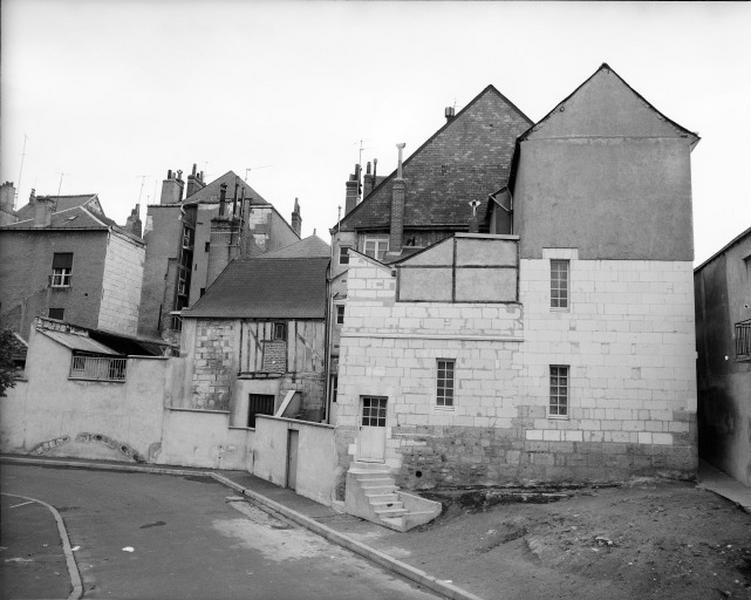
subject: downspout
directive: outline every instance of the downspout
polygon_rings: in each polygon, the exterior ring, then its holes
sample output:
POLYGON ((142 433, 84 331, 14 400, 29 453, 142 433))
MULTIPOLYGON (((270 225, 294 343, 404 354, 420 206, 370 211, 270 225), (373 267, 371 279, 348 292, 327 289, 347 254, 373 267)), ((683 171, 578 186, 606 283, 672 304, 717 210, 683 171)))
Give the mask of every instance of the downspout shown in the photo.
MULTIPOLYGON (((332 336, 332 328, 333 326, 331 317, 333 302, 333 298, 331 294, 330 263, 329 268, 329 272, 327 275, 326 292, 328 300, 326 306, 326 316, 325 321, 326 325, 325 334, 325 341, 326 361, 324 370, 325 376, 324 388, 325 396, 325 423, 330 424, 331 405, 330 388, 331 347, 330 347, 332 336)), ((334 247, 332 244, 332 254, 334 251, 334 247)))

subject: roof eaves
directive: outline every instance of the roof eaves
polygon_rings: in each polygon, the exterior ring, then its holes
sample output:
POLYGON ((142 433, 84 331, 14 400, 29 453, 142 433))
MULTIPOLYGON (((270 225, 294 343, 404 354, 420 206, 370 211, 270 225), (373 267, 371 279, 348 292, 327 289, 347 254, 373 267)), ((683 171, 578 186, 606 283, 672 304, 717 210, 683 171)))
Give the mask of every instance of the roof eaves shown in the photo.
POLYGON ((750 227, 744 231, 734 238, 727 244, 704 261, 698 266, 694 269, 694 273, 696 273, 706 266, 708 264, 713 261, 728 250, 733 246, 744 239, 748 236, 751 236, 751 227, 750 227))
MULTIPOLYGON (((534 127, 532 120, 527 116, 494 87, 492 84, 489 84, 462 108, 452 119, 447 121, 413 152, 403 162, 403 167, 407 167, 412 159, 417 155, 430 143, 447 128, 456 121, 471 107, 482 97, 489 92, 494 92, 530 123, 531 127, 534 127)), ((356 206, 334 226, 333 231, 339 231, 343 223, 355 213, 379 190, 396 176, 397 171, 396 169, 386 177, 365 197, 361 203, 356 206)))

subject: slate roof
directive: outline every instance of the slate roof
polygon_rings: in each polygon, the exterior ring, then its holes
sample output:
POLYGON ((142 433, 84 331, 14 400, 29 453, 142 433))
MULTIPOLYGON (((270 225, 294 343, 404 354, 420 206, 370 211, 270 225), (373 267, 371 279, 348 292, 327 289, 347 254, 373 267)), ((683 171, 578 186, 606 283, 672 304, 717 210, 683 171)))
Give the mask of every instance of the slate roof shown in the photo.
POLYGON ((263 259, 274 258, 326 258, 330 257, 331 250, 329 245, 315 235, 311 235, 304 239, 286 246, 277 250, 268 252, 255 258, 263 259))
POLYGON ((268 319, 325 319, 327 298, 326 292, 329 257, 325 257, 265 258, 239 259, 232 261, 205 293, 191 308, 183 310, 181 314, 183 318, 268 319))
MULTIPOLYGON (((517 137, 532 125, 532 121, 490 84, 467 105, 403 162, 403 174, 406 181, 404 228, 467 228, 472 211, 468 203, 472 200, 479 200, 483 203, 478 211, 480 222, 485 222, 489 195, 507 183, 512 158, 517 137)), ((363 201, 341 220, 338 226, 341 230, 383 230, 389 227, 393 181, 397 175, 395 170, 373 190, 363 201)))
POLYGON ((220 197, 220 189, 222 184, 227 184, 226 195, 226 200, 231 203, 234 197, 236 184, 238 185, 237 196, 238 202, 243 196, 243 190, 245 199, 250 201, 251 204, 269 204, 264 198, 235 173, 231 170, 209 183, 204 187, 185 199, 183 203, 187 205, 194 204, 218 204, 220 197))
POLYGON ((141 239, 118 225, 111 219, 102 214, 96 213, 81 205, 77 205, 67 209, 52 213, 50 217, 50 224, 43 227, 35 227, 33 217, 0 227, 0 230, 25 230, 40 231, 59 230, 74 231, 87 230, 102 231, 113 230, 135 241, 143 243, 141 239))
POLYGON ((118 354, 114 350, 103 344, 86 336, 59 331, 39 329, 39 332, 72 350, 86 352, 95 354, 114 355, 118 354))
MULTIPOLYGON (((97 194, 80 194, 78 195, 50 196, 37 196, 46 200, 52 200, 54 206, 52 211, 56 212, 67 210, 74 207, 85 205, 96 200, 96 207, 100 206, 97 194)), ((28 203, 16 211, 19 220, 24 220, 33 218, 35 209, 33 204, 28 203)))

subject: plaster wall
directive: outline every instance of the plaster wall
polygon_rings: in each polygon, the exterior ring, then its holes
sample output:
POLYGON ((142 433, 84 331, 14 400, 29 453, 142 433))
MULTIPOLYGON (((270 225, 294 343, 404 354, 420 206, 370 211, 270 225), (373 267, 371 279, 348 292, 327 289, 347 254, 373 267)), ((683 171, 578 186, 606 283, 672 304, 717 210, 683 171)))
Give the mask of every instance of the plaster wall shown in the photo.
POLYGON ((144 246, 116 233, 110 233, 107 244, 107 251, 102 282, 102 296, 99 317, 98 328, 133 336, 137 334, 145 255, 144 246))
POLYGON ((332 505, 332 492, 337 474, 337 457, 334 444, 333 427, 326 425, 273 417, 259 416, 257 420, 254 442, 254 455, 253 474, 261 478, 281 486, 286 486, 288 482, 287 464, 289 431, 294 430, 298 432, 296 484, 295 488, 297 493, 325 505, 332 505))
POLYGON ((523 141, 514 194, 514 231, 520 235, 520 254, 522 258, 541 258, 543 247, 578 247, 580 259, 689 261, 693 259, 692 217, 689 146, 682 138, 584 138, 534 139, 523 141))
POLYGON ((107 231, 15 231, 5 230, 0 233, 0 325, 18 331, 24 338, 28 337, 33 319, 37 316, 48 316, 49 307, 64 309, 64 320, 81 326, 95 328, 98 324, 101 299, 101 291, 107 247, 107 231), (50 283, 54 253, 73 253, 71 286, 63 288, 51 288, 50 283))
POLYGON ((217 411, 193 409, 167 408, 165 412, 161 453, 158 458, 158 463, 207 468, 245 470, 252 466, 252 456, 249 449, 253 440, 253 431, 242 428, 230 428, 229 424, 230 414, 226 411, 217 411))
POLYGON ((74 380, 68 378, 71 359, 71 351, 38 332, 32 331, 26 365, 27 382, 12 389, 0 404, 0 436, 3 452, 10 452, 125 460, 151 460, 158 451, 162 429, 163 392, 173 361, 180 359, 128 359, 126 381, 122 383, 74 380))
POLYGON ((751 319, 751 311, 746 307, 751 305, 751 234, 732 246, 696 271, 694 275, 695 281, 697 325, 696 336, 698 353, 699 439, 699 450, 701 457, 746 485, 751 485, 751 360, 735 354, 735 324, 751 319))

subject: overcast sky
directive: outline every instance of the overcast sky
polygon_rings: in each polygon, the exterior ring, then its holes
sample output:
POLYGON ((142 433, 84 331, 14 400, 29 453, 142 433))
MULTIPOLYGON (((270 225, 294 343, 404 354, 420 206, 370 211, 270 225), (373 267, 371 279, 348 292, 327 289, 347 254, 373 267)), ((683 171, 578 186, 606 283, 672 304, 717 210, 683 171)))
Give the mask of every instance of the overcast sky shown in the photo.
POLYGON ((60 1, 6 0, 2 1, 2 179, 18 183, 25 135, 27 139, 18 204, 25 204, 32 186, 40 194, 98 193, 106 213, 122 224, 133 205, 157 202, 167 168, 189 172, 194 162, 212 179, 233 169, 288 219, 296 196, 300 199, 304 236, 314 231, 329 242, 328 230, 337 220, 337 207, 344 204, 344 183, 363 147, 363 163, 377 156, 381 175, 396 168, 396 142, 406 142, 407 156, 444 123, 443 107, 456 104, 457 111, 491 82, 535 122, 606 62, 661 112, 702 137, 692 156, 696 260, 700 262, 751 225, 750 171, 751 109, 751 8, 748 3, 530 3, 374 2, 60 1))

